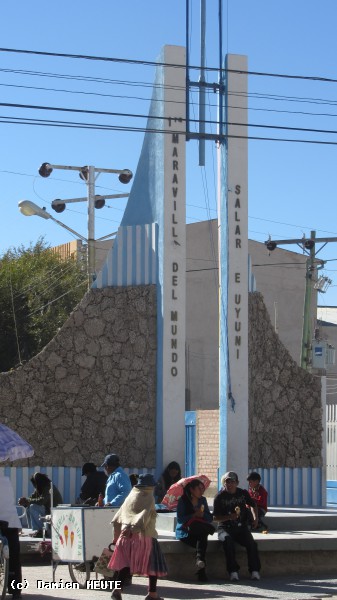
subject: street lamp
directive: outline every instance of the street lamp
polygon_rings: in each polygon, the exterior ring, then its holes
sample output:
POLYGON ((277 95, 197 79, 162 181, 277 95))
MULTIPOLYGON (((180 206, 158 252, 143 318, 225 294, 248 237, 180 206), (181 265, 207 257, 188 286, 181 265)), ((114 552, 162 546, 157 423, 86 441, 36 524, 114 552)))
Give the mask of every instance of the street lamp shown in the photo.
MULTIPOLYGON (((40 207, 33 202, 28 200, 23 200, 18 203, 19 211, 25 216, 38 216, 45 219, 50 219, 82 240, 86 243, 89 251, 88 239, 83 236, 65 224, 54 217, 43 208, 40 207)), ((93 272, 88 271, 88 285, 89 289, 93 279, 93 272)), ((96 241, 104 240, 110 237, 117 232, 114 232, 110 234, 97 239, 96 241)), ((89 260, 89 253, 88 258, 89 260)))
POLYGON ((50 219, 69 231, 87 243, 88 240, 80 234, 69 227, 60 221, 56 219, 46 211, 46 209, 40 207, 31 201, 27 200, 23 200, 18 203, 19 211, 25 216, 38 216, 45 219, 50 219))

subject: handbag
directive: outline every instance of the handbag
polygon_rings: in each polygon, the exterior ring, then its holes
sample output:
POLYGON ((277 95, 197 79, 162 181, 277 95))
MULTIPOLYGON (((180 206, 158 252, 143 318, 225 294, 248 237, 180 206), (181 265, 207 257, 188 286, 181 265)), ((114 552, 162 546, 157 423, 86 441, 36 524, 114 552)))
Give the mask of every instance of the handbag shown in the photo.
POLYGON ((108 564, 112 556, 114 548, 114 546, 111 542, 108 547, 109 548, 104 548, 100 556, 94 566, 94 572, 98 573, 106 577, 112 577, 114 572, 113 570, 108 568, 108 564))
POLYGON ((208 522, 203 519, 195 518, 191 518, 186 524, 187 529, 191 534, 195 536, 206 535, 212 535, 215 533, 215 529, 213 525, 209 522, 208 522))

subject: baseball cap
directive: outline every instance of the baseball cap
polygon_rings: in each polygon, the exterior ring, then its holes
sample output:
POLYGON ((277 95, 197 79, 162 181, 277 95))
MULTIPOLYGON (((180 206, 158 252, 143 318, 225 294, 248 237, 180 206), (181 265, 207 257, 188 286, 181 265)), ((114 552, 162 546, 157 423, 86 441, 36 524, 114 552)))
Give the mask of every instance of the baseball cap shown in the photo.
POLYGON ((223 481, 229 480, 238 481, 238 476, 235 472, 231 471, 227 471, 222 478, 223 481))
POLYGON ((115 466, 115 467, 119 466, 119 456, 115 454, 107 454, 105 458, 103 463, 102 463, 101 467, 108 466, 115 466))

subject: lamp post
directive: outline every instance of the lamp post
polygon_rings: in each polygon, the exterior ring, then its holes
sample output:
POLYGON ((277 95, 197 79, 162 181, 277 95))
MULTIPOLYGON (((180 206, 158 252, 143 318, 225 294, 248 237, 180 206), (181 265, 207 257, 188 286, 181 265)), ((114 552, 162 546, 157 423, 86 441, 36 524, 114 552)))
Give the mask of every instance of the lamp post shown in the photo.
MULTIPOLYGON (((23 200, 18 203, 19 211, 25 216, 38 216, 45 219, 50 219, 82 240, 86 243, 89 249, 88 239, 83 236, 79 233, 68 226, 54 217, 43 208, 40 207, 33 202, 28 200, 23 200)), ((88 289, 93 281, 93 274, 88 268, 88 289)), ((107 235, 92 241, 98 241, 106 239, 110 237, 117 232, 114 232, 107 235)))
POLYGON ((56 219, 51 215, 43 208, 40 207, 31 201, 27 200, 23 200, 18 203, 20 212, 26 216, 38 216, 45 219, 50 219, 69 231, 87 243, 88 239, 83 236, 71 228, 60 221, 56 219))
MULTIPOLYGON (((49 177, 53 169, 70 170, 78 171, 80 178, 86 182, 87 186, 87 197, 75 198, 64 200, 57 199, 52 202, 52 207, 58 214, 64 211, 67 203, 81 202, 86 201, 88 206, 88 237, 86 238, 79 234, 63 223, 54 218, 44 209, 42 209, 31 201, 25 200, 19 202, 19 210, 26 216, 36 215, 46 219, 51 219, 87 243, 88 280, 89 288, 91 283, 95 278, 95 240, 95 221, 95 208, 99 209, 104 207, 106 199, 111 199, 128 197, 130 194, 95 195, 95 182, 100 173, 118 174, 120 183, 126 184, 130 182, 133 176, 132 172, 127 169, 120 170, 112 169, 95 168, 94 166, 86 166, 82 167, 61 165, 56 165, 48 163, 43 163, 39 170, 39 174, 45 178, 49 177)), ((105 239, 114 234, 111 234, 98 239, 105 239)))

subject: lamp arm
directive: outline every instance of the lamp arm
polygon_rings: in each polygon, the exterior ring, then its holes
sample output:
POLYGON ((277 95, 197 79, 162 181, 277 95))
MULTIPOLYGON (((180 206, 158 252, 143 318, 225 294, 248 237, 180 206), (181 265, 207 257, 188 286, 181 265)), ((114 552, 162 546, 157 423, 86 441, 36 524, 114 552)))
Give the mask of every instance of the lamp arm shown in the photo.
POLYGON ((49 215, 51 219, 59 225, 75 235, 87 243, 88 242, 87 238, 86 238, 71 228, 55 218, 51 215, 49 215))

